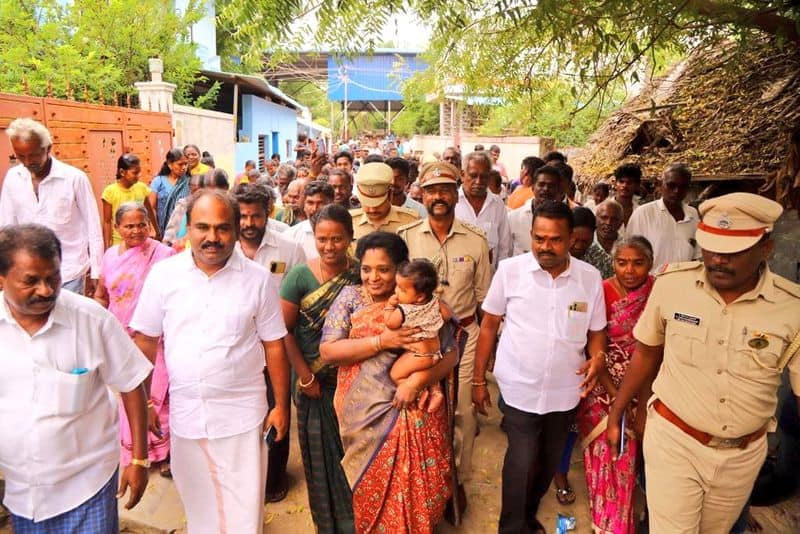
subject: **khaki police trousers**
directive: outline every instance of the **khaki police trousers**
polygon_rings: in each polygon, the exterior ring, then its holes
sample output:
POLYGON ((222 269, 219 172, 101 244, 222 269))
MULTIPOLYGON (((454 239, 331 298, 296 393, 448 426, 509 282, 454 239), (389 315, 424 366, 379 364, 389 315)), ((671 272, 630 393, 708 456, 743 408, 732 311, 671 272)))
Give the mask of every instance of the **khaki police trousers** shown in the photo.
POLYGON ((767 452, 766 436, 758 439, 743 450, 738 448, 726 449, 705 446, 660 416, 651 406, 648 410, 646 429, 643 445, 650 534, 728 534, 748 499, 767 452))
POLYGON ((477 426, 477 417, 472 401, 472 386, 477 340, 480 329, 476 321, 464 328, 468 336, 464 350, 457 368, 459 384, 455 415, 454 442, 456 464, 459 482, 462 484, 470 478, 471 470, 471 463, 477 426))

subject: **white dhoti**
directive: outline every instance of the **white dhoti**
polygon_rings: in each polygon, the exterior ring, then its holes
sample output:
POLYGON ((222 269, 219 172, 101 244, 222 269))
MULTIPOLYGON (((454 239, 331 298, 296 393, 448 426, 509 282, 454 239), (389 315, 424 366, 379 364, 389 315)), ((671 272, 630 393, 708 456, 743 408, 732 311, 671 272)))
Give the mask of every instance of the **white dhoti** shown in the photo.
POLYGON ((260 425, 247 432, 220 439, 185 439, 173 434, 171 445, 171 468, 175 484, 183 503, 189 534, 240 534, 261 533, 263 529, 264 499, 267 468, 267 448, 262 437, 262 426, 260 425))

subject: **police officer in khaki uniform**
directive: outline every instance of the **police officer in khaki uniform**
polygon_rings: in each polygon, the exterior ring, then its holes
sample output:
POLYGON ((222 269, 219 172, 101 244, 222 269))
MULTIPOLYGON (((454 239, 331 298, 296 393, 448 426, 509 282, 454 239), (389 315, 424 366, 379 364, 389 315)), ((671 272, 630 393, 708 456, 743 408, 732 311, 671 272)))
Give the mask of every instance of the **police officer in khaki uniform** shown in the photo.
MULTIPOLYGON (((479 326, 476 320, 476 313, 488 290, 491 280, 491 263, 487 239, 481 229, 456 219, 455 208, 458 198, 457 179, 461 171, 447 162, 433 162, 422 167, 419 179, 423 192, 423 202, 429 214, 427 218, 401 228, 397 233, 407 242, 410 258, 427 258, 436 265, 440 280, 441 298, 450 305, 468 336, 458 368, 459 389, 455 425, 456 461, 460 483, 468 479, 471 468, 471 459, 477 423, 471 396, 471 384, 479 326)), ((458 489, 460 502, 466 502, 461 484, 458 489)))
POLYGON ((377 230, 395 233, 402 226, 420 219, 417 210, 394 206, 391 202, 390 187, 393 182, 393 175, 391 167, 382 162, 372 162, 362 166, 356 176, 356 194, 361 204, 361 208, 350 210, 354 227, 354 240, 377 230))
POLYGON ((643 313, 633 332, 639 344, 608 418, 608 441, 613 450, 618 450, 621 417, 633 397, 653 379, 643 443, 651 534, 727 534, 744 506, 767 452, 765 435, 775 411, 782 370, 787 364, 794 395, 800 394, 800 357, 789 359, 796 348, 800 324, 800 286, 772 273, 766 263, 773 249, 772 228, 783 209, 775 202, 749 193, 735 193, 705 201, 699 208, 702 219, 695 236, 702 250, 702 261, 666 265, 661 271, 643 313))

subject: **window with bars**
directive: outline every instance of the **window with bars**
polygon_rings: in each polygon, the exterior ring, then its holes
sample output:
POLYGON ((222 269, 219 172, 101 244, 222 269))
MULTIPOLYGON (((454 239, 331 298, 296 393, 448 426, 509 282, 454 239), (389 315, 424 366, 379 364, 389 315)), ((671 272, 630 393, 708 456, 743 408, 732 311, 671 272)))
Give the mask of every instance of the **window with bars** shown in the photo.
POLYGON ((258 135, 258 167, 260 172, 265 172, 266 170, 267 151, 266 144, 266 135, 258 135))

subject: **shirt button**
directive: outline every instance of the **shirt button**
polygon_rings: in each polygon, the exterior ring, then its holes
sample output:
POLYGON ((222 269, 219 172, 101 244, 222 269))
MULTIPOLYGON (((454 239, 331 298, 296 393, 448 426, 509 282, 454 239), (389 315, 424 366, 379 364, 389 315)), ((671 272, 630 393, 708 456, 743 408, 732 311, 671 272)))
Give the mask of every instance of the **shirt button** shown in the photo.
POLYGON ((728 310, 727 309, 723 309, 722 312, 723 315, 727 315, 728 314, 728 310))
POLYGON ((723 425, 722 430, 725 431, 726 431, 728 427, 726 426, 728 425, 723 425))
POLYGON ((721 398, 719 401, 720 403, 724 404, 726 400, 725 398, 721 398))
POLYGON ((723 370, 721 369, 717 369, 716 372, 719 376, 720 375, 723 373, 723 370))
POLYGON ((718 342, 719 345, 723 345, 725 344, 725 340, 723 339, 719 339, 718 342))

